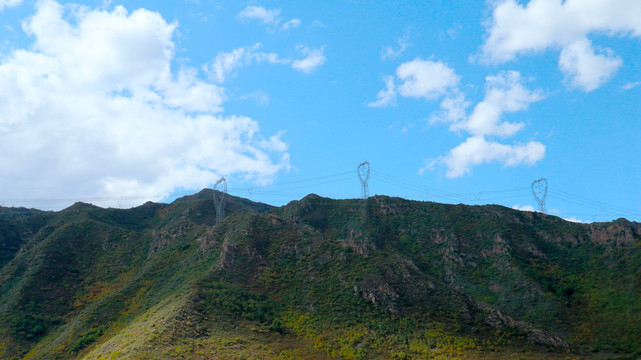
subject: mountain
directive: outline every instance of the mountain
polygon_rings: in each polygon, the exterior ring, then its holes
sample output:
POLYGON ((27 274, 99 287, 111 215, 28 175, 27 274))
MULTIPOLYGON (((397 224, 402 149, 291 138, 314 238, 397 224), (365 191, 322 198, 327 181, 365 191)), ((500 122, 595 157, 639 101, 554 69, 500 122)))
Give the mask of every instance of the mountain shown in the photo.
POLYGON ((536 212, 524 212, 494 205, 481 206, 451 205, 378 196, 362 200, 335 200, 312 195, 278 208, 226 195, 225 219, 217 225, 211 189, 164 204, 148 203, 133 209, 104 209, 80 202, 60 212, 0 208, 0 359, 136 358, 141 359, 423 359, 601 358, 634 359, 641 354, 641 224, 621 219, 607 223, 579 224, 536 212))

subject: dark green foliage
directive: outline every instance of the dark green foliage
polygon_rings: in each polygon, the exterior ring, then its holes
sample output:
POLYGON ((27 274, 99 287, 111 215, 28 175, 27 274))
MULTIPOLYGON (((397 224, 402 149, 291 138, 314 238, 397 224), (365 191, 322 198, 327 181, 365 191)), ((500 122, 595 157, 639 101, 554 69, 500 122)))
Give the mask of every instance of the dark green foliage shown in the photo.
POLYGON ((78 339, 70 346, 70 351, 77 352, 83 349, 89 345, 95 342, 104 332, 104 327, 101 326, 90 330, 80 335, 78 339))
POLYGON ((1 219, 0 220, 0 268, 13 258, 15 254, 19 249, 22 244, 22 242, 15 226, 1 219))
POLYGON ((35 317, 28 313, 18 314, 15 322, 12 327, 12 334, 17 337, 25 339, 31 341, 37 340, 44 335, 48 328, 50 324, 47 323, 47 321, 40 317, 35 317))
POLYGON ((195 299, 195 308, 202 313, 224 316, 232 319, 239 317, 265 324, 271 324, 274 320, 275 307, 264 294, 256 294, 235 286, 220 282, 200 282, 197 286, 195 299))
POLYGON ((33 209, 29 209, 22 207, 18 208, 12 207, 0 207, 0 219, 5 220, 13 220, 17 219, 47 213, 41 210, 33 209))

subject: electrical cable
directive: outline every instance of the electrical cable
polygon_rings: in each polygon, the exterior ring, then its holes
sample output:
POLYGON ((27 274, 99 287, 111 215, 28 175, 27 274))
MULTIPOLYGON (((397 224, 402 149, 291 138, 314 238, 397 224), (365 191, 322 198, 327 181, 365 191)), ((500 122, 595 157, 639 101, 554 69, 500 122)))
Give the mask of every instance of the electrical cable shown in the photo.
MULTIPOLYGON (((370 181, 381 182, 408 191, 404 198, 415 198, 430 200, 455 200, 464 203, 486 203, 490 201, 518 198, 532 197, 529 187, 525 187, 506 189, 488 190, 473 192, 458 193, 418 183, 396 176, 372 169, 370 178, 368 172, 366 179, 357 171, 363 187, 370 181)), ((296 190, 311 188, 354 180, 354 171, 345 171, 337 173, 261 186, 246 188, 229 188, 228 192, 237 196, 246 196, 244 192, 263 198, 290 198, 300 196, 296 190)), ((641 216, 641 210, 615 205, 588 197, 578 195, 559 189, 549 189, 549 197, 554 200, 571 204, 588 209, 599 211, 598 215, 593 213, 586 215, 594 217, 610 214, 631 216, 641 216)), ((131 194, 133 195, 118 196, 63 198, 9 199, 0 201, 0 205, 11 204, 45 204, 79 202, 97 203, 112 202, 121 202, 141 200, 166 198, 169 194, 131 194)), ((353 198, 353 194, 339 194, 320 192, 315 192, 320 196, 330 198, 353 198)), ((189 192, 172 192, 172 197, 180 197, 194 194, 189 192)))

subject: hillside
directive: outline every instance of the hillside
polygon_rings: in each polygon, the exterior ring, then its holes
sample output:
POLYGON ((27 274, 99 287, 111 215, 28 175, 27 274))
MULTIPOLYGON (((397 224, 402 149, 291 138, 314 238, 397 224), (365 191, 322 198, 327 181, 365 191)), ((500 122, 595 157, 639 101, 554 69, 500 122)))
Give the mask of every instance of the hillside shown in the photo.
POLYGON ((495 206, 450 205, 377 196, 364 200, 334 200, 312 195, 278 208, 228 195, 223 223, 216 225, 211 189, 165 204, 148 203, 134 209, 104 209, 80 203, 58 212, 2 208, 0 212, 0 359, 22 358, 251 359, 279 359, 572 358, 637 358, 641 353, 641 226, 623 219, 608 223, 578 224, 547 215, 495 206))

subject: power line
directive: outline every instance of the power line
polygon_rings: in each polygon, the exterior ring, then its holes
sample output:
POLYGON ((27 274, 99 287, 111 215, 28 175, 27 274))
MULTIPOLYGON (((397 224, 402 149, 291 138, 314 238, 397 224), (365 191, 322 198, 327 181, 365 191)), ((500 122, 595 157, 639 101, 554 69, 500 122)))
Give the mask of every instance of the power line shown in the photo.
POLYGON ((351 171, 344 172, 316 177, 298 180, 283 182, 276 184, 263 186, 253 187, 251 188, 255 189, 272 188, 286 187, 290 188, 290 185, 294 185, 308 182, 312 182, 324 179, 327 179, 339 177, 344 177, 348 175, 352 176, 353 172, 351 171))
POLYGON ((431 186, 416 183, 400 178, 380 172, 381 171, 372 170, 373 175, 376 180, 399 187, 414 191, 418 194, 425 195, 430 198, 447 199, 458 199, 464 201, 470 201, 475 202, 483 200, 487 200, 486 195, 491 195, 509 193, 520 193, 515 196, 495 197, 491 197, 498 199, 512 197, 522 197, 525 193, 529 194, 529 188, 525 187, 519 188, 492 190, 487 190, 474 192, 458 193, 445 190, 431 186))
POLYGON ((551 190, 550 193, 551 198, 552 198, 586 208, 588 208, 606 213, 620 215, 622 212, 631 215, 641 216, 641 212, 640 211, 622 207, 591 199, 558 190, 551 190))
MULTIPOLYGON (((544 200, 538 209, 546 209, 545 199, 549 199, 596 211, 586 215, 594 217, 612 214, 619 216, 641 216, 641 209, 634 209, 612 204, 589 197, 578 195, 555 188, 549 188, 546 195, 545 186, 540 189, 538 200, 531 187, 518 187, 507 189, 486 190, 473 192, 455 192, 419 183, 397 176, 392 175, 373 169, 369 169, 369 162, 362 162, 357 169, 357 174, 361 183, 361 197, 365 194, 369 195, 369 185, 370 180, 390 185, 397 189, 402 189, 407 191, 405 198, 424 199, 434 201, 452 200, 464 203, 471 203, 476 204, 499 200, 530 197, 534 194, 537 201, 544 200)), ((278 183, 269 185, 247 188, 228 188, 228 192, 240 197, 250 195, 265 198, 293 198, 301 195, 297 190, 306 189, 317 189, 325 185, 354 181, 353 170, 309 178, 278 183)), ((132 194, 120 196, 98 196, 54 198, 16 199, 0 200, 3 206, 13 204, 48 204, 78 202, 100 203, 115 202, 120 206, 123 202, 165 198, 170 194, 132 194)), ((340 198, 352 198, 354 194, 349 194, 318 191, 311 190, 321 196, 340 198)), ((172 197, 177 197, 194 194, 185 191, 171 193, 172 197)), ((548 181, 543 182, 541 177, 539 185, 546 185, 548 181)), ((221 206, 221 214, 225 214, 221 206)), ((572 216, 581 216, 576 214, 572 216)))
POLYGON ((167 196, 167 194, 149 194, 145 195, 140 195, 118 196, 94 197, 87 197, 65 198, 51 198, 45 199, 41 198, 31 199, 10 199, 1 201, 4 203, 39 203, 80 202, 98 202, 132 200, 141 200, 153 198, 162 198, 167 196))

